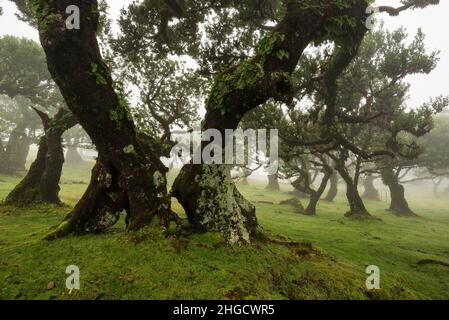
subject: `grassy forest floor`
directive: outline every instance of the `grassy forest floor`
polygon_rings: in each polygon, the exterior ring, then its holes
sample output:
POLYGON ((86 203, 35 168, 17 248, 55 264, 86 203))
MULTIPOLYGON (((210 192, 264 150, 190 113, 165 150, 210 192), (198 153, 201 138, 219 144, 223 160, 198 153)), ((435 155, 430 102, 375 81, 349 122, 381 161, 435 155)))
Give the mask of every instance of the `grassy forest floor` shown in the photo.
MULTIPOLYGON (((219 234, 185 234, 179 239, 164 239, 155 229, 149 228, 131 236, 124 233, 124 218, 106 234, 75 237, 46 242, 40 239, 63 218, 80 197, 89 180, 91 162, 80 166, 66 166, 63 171, 61 196, 66 206, 39 206, 31 208, 0 206, 0 299, 410 299, 449 299, 449 267, 437 264, 418 264, 419 260, 428 259, 449 263, 449 197, 437 200, 427 195, 428 190, 409 197, 412 206, 421 218, 406 219, 397 217, 385 211, 386 202, 366 202, 370 212, 382 220, 362 221, 343 218, 347 207, 342 190, 334 203, 320 202, 317 216, 309 217, 296 213, 292 207, 279 205, 280 201, 290 198, 288 186, 283 186, 283 192, 267 192, 261 182, 239 187, 243 194, 257 206, 257 215, 265 236, 250 245, 232 248, 225 245, 219 234), (78 265, 81 276, 81 290, 70 292, 65 288, 66 270, 67 265, 78 265), (368 291, 365 286, 367 265, 377 265, 381 271, 381 290, 368 291), (51 281, 56 285, 51 291, 47 287, 51 281)), ((0 199, 4 198, 21 178, 0 176, 0 199)), ((174 210, 182 215, 182 208, 174 201, 174 210)))

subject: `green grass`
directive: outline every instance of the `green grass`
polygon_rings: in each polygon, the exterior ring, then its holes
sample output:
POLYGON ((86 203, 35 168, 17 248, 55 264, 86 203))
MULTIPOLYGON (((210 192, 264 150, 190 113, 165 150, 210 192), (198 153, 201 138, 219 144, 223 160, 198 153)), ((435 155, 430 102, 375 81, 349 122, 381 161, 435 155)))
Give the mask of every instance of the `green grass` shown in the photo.
MULTIPOLYGON (((287 192, 267 193, 261 184, 255 183, 249 187, 241 187, 243 194, 256 204, 259 221, 267 238, 301 243, 312 242, 313 250, 306 245, 288 246, 262 238, 247 246, 227 247, 218 233, 186 234, 180 239, 165 239, 154 229, 149 228, 133 235, 125 235, 123 219, 108 234, 71 237, 50 242, 40 241, 52 226, 56 225, 77 201, 87 186, 91 163, 86 163, 82 166, 64 168, 61 195, 66 207, 39 206, 28 208, 0 206, 0 299, 257 299, 418 299, 449 299, 449 268, 436 265, 417 266, 416 262, 421 259, 432 259, 449 262, 449 200, 436 200, 424 194, 412 198, 411 204, 421 218, 406 219, 393 216, 385 211, 386 203, 368 202, 368 208, 382 221, 354 221, 342 217, 347 208, 344 198, 339 198, 333 203, 320 202, 317 217, 308 217, 295 213, 291 207, 277 205, 280 201, 290 197, 287 192), (368 292, 365 287, 365 269, 367 265, 377 265, 381 268, 382 290, 368 292), (81 272, 81 290, 70 293, 65 287, 65 270, 68 265, 78 265, 81 272), (47 290, 48 282, 54 282, 56 286, 53 290, 47 290)), ((0 176, 0 199, 4 198, 20 178, 0 176)), ((178 203, 174 201, 174 211, 183 212, 178 203)))

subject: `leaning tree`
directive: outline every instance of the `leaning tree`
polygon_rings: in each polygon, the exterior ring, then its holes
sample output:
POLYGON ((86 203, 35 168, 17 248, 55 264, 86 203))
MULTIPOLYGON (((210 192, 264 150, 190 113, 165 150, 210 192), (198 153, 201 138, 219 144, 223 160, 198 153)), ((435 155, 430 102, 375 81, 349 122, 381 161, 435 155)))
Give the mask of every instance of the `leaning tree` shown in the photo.
POLYGON ((8 142, 4 147, 1 157, 1 162, 0 169, 2 173, 13 174, 16 172, 25 170, 25 163, 28 153, 30 144, 33 142, 33 132, 39 124, 33 111, 31 110, 30 105, 42 105, 48 98, 52 89, 52 81, 45 62, 45 56, 42 49, 39 44, 31 40, 9 36, 0 37, 0 73, 3 77, 0 81, 0 95, 3 95, 2 102, 2 108, 0 115, 4 120, 10 123, 9 128, 4 128, 9 134, 8 142))
POLYGON ((37 125, 34 112, 37 112, 42 122, 44 132, 38 143, 39 147, 37 157, 24 178, 5 199, 6 204, 24 205, 37 202, 60 203, 58 195, 59 191, 59 182, 64 161, 62 141, 61 135, 67 130, 75 125, 77 120, 67 109, 61 111, 52 119, 37 108, 44 108, 48 110, 65 107, 64 102, 47 68, 45 54, 39 44, 31 40, 21 39, 7 36, 0 39, 0 58, 2 62, 1 68, 5 75, 0 83, 0 92, 14 99, 17 103, 12 103, 0 113, 3 118, 13 120, 16 124, 10 135, 9 141, 4 152, 5 161, 1 167, 7 166, 7 171, 12 173, 19 169, 25 169, 25 162, 32 139, 36 134, 37 125))
POLYGON ((52 119, 45 113, 37 109, 34 109, 42 121, 44 129, 44 133, 39 142, 39 146, 37 156, 26 175, 22 180, 9 194, 5 200, 5 204, 10 205, 26 205, 40 202, 57 204, 61 203, 58 195, 60 190, 59 185, 64 159, 64 154, 62 144, 62 136, 65 131, 76 125, 77 119, 67 110, 62 107, 52 119))

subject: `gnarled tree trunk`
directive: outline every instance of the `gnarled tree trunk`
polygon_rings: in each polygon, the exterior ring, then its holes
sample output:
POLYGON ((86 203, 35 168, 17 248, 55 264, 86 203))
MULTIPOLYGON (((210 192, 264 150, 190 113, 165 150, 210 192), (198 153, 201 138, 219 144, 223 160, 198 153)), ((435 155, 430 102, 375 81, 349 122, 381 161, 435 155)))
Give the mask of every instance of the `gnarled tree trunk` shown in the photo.
POLYGON ((364 192, 362 196, 363 199, 377 201, 381 201, 380 198, 379 191, 375 188, 374 181, 377 179, 371 175, 369 175, 367 176, 366 176, 363 182, 364 188, 364 192))
POLYGON ((344 161, 337 161, 336 165, 336 169, 345 182, 347 187, 346 195, 350 209, 345 215, 346 217, 351 218, 359 218, 372 217, 366 208, 358 190, 358 184, 357 179, 353 179, 346 169, 344 161))
POLYGON ((5 203, 11 205, 26 205, 31 203, 40 202, 60 204, 59 194, 59 185, 64 159, 62 141, 62 134, 67 130, 76 124, 76 118, 66 110, 60 109, 52 120, 44 113, 35 109, 41 118, 45 132, 40 140, 37 157, 31 166, 27 174, 23 179, 10 193, 6 198, 5 203))
POLYGON ((306 216, 307 215, 316 215, 316 208, 318 203, 326 188, 333 171, 330 167, 327 167, 324 172, 324 175, 321 181, 319 188, 316 190, 311 190, 310 195, 310 199, 307 207, 305 211, 306 216))
POLYGON ((391 202, 389 210, 393 213, 399 216, 408 217, 413 217, 417 215, 411 210, 407 201, 405 197, 405 189, 399 182, 399 175, 400 169, 395 173, 392 167, 385 166, 381 171, 382 179, 384 183, 390 190, 391 202))
POLYGON ((59 1, 39 1, 33 6, 38 22, 41 43, 45 52, 50 73, 57 84, 69 108, 92 140, 98 150, 99 158, 87 190, 80 201, 64 221, 47 239, 51 239, 69 234, 80 234, 100 231, 115 223, 117 217, 123 210, 127 212, 127 231, 136 230, 152 223, 155 217, 159 215, 162 228, 166 229, 172 216, 166 185, 166 175, 167 169, 160 160, 156 145, 151 138, 143 140, 139 138, 132 118, 128 110, 125 97, 115 91, 109 69, 102 59, 96 37, 99 20, 98 2, 94 0, 90 1, 76 0, 63 0, 59 1), (66 8, 70 5, 77 5, 80 10, 80 29, 68 30, 65 25, 66 8))
POLYGON ((197 228, 201 230, 218 231, 222 232, 229 243, 234 244, 242 241, 249 242, 252 234, 257 226, 257 220, 255 214, 255 207, 240 194, 231 177, 230 170, 230 166, 222 165, 186 165, 177 178, 173 186, 173 195, 178 199, 185 209, 190 222, 197 228))

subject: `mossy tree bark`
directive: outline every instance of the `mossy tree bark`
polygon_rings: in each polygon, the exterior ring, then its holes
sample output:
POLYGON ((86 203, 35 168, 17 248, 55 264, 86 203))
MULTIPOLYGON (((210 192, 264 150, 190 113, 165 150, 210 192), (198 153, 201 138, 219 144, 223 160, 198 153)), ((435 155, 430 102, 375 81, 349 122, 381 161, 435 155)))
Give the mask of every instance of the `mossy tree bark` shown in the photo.
POLYGON ((40 140, 37 157, 31 166, 27 174, 23 179, 10 193, 6 198, 5 203, 11 205, 28 205, 32 203, 40 202, 58 204, 60 203, 59 194, 59 185, 64 159, 62 141, 62 136, 65 131, 77 124, 76 118, 69 112, 64 109, 60 109, 53 119, 50 119, 47 114, 35 109, 42 121, 45 133, 40 140))
POLYGON ((127 212, 127 230, 132 231, 151 224, 158 215, 163 229, 167 228, 172 215, 166 187, 166 168, 160 160, 155 143, 148 137, 144 140, 139 138, 135 125, 127 107, 126 98, 114 90, 113 81, 108 68, 101 56, 96 36, 99 23, 98 1, 62 0, 60 1, 35 1, 34 9, 37 20, 41 43, 45 52, 50 73, 57 84, 69 108, 92 140, 98 151, 99 158, 87 190, 80 201, 64 221, 47 239, 64 236, 68 234, 80 234, 100 231, 115 223, 117 216, 123 211, 127 212), (78 6, 81 14, 80 29, 68 30, 65 25, 66 9, 70 5, 78 6))
MULTIPOLYGON (((202 129, 216 129, 224 135, 226 129, 236 129, 242 118, 246 113, 270 99, 289 103, 292 98, 292 86, 290 76, 307 46, 315 39, 327 33, 329 25, 333 23, 331 18, 342 15, 365 17, 366 1, 357 1, 349 6, 340 6, 328 1, 306 1, 289 1, 285 17, 272 32, 262 39, 257 47, 256 55, 248 60, 224 70, 218 74, 206 105, 206 114, 202 129)), ((229 243, 249 241, 257 226, 254 206, 242 197, 229 177, 228 166, 193 165, 185 165, 173 186, 173 193, 183 206, 193 224, 201 229, 224 231, 229 243)))
POLYGON ((362 198, 368 200, 377 201, 381 201, 379 192, 376 188, 374 184, 375 179, 377 178, 371 175, 367 175, 363 181, 364 191, 362 198))
POLYGON ((408 203, 405 197, 405 189, 403 185, 401 185, 399 181, 400 169, 395 170, 387 165, 381 171, 382 179, 385 185, 389 188, 391 199, 390 207, 389 210, 393 213, 399 216, 408 217, 415 217, 416 215, 410 208, 408 203))
POLYGON ((315 190, 312 184, 316 177, 312 178, 309 171, 310 167, 306 160, 301 161, 302 165, 301 168, 298 169, 300 173, 300 177, 295 180, 295 189, 301 193, 309 196, 309 202, 304 212, 304 214, 312 216, 316 215, 316 211, 317 205, 326 188, 333 171, 327 162, 326 158, 320 154, 316 154, 316 158, 319 160, 311 160, 316 166, 316 175, 319 175, 320 171, 323 175, 321 181, 318 188, 315 190))

